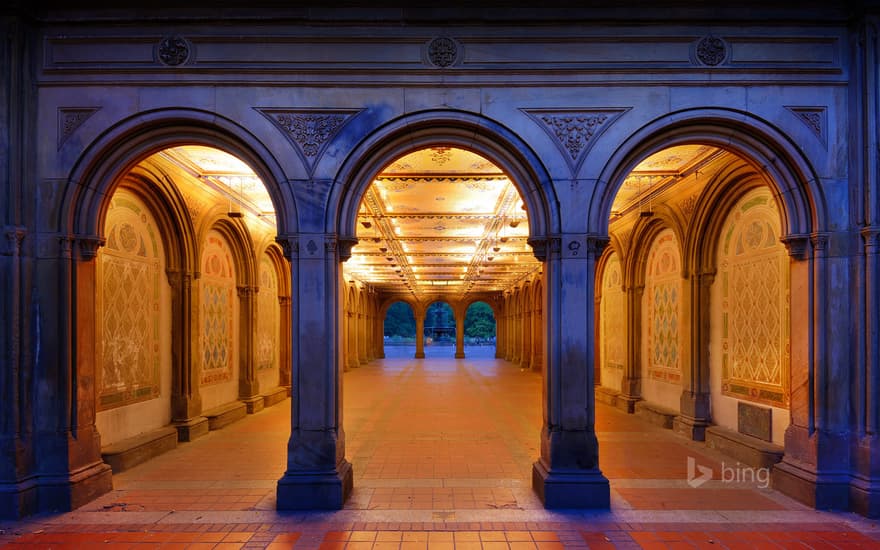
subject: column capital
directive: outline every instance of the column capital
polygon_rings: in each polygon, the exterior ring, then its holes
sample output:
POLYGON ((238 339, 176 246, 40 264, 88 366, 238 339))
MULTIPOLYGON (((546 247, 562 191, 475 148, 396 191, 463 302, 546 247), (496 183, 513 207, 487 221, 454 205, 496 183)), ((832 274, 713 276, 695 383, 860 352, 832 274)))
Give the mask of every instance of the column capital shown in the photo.
POLYGON ((791 258, 797 260, 806 260, 809 250, 809 236, 805 234, 796 234, 782 237, 780 240, 786 247, 791 258))
POLYGON ((864 241, 865 249, 866 254, 871 255, 880 253, 880 226, 869 226, 862 228, 860 233, 864 241))
POLYGON ((237 290, 238 296, 244 298, 249 298, 257 295, 259 291, 259 287, 255 286, 243 285, 238 285, 237 290))
POLYGON ((275 241, 282 247, 284 256, 289 260, 292 261, 298 257, 299 253, 299 241, 297 236, 292 234, 276 235, 275 241))
POLYGON ((27 228, 20 226, 4 226, 4 232, 6 236, 6 245, 2 251, 2 255, 17 255, 20 253, 22 244, 27 232, 27 228))
POLYGON ((86 261, 92 261, 97 255, 99 248, 105 245, 107 239, 97 236, 90 235, 88 236, 77 236, 76 239, 79 249, 79 257, 86 261))

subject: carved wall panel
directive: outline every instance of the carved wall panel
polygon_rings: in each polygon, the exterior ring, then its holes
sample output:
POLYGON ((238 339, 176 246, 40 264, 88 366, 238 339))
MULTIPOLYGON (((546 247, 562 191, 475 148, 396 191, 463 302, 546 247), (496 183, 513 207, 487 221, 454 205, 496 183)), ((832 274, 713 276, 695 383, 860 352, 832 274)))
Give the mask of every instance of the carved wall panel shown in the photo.
POLYGON ((202 345, 201 385, 207 385, 231 380, 233 373, 234 350, 233 341, 234 319, 234 301, 236 294, 236 283, 232 257, 229 244, 219 232, 212 230, 208 235, 202 258, 202 286, 201 299, 202 345))
POLYGON ((722 391, 723 395, 786 408, 789 403, 789 295, 788 256, 780 240, 779 215, 769 191, 761 190, 749 194, 738 203, 726 221, 719 249, 719 282, 721 286, 721 345, 722 391))
POLYGON ((98 410, 106 410, 156 398, 160 392, 159 284, 161 271, 162 245, 154 220, 144 204, 129 193, 120 191, 115 194, 108 211, 105 225, 106 245, 99 253, 98 264, 99 295, 98 302, 101 342, 101 363, 97 378, 98 410))
POLYGON ((274 265, 268 256, 264 255, 260 262, 259 277, 258 309, 257 318, 256 366, 258 370, 265 370, 277 368, 278 364, 279 315, 278 280, 274 265))
POLYGON ((601 314, 601 332, 600 336, 602 343, 601 368, 601 382, 603 386, 619 391, 626 355, 626 307, 625 294, 622 289, 622 272, 618 255, 614 253, 607 261, 602 280, 601 314))
POLYGON ((681 263, 677 241, 671 230, 664 230, 657 237, 652 244, 648 257, 645 294, 648 306, 646 311, 648 342, 648 378, 652 380, 679 384, 681 380, 679 329, 681 316, 680 306, 681 284, 680 267, 681 263))

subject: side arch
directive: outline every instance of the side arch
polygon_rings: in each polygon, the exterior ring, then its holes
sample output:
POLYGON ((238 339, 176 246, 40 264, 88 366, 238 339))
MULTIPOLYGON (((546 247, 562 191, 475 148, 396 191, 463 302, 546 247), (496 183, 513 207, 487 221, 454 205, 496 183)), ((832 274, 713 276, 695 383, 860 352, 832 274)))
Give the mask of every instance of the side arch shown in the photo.
POLYGON ((249 165, 263 182, 275 206, 278 231, 282 234, 296 232, 296 210, 293 197, 284 183, 287 179, 281 167, 270 150, 248 131, 233 121, 208 111, 174 108, 142 112, 120 121, 106 130, 85 150, 71 170, 66 187, 58 221, 58 231, 77 235, 90 236, 99 235, 98 221, 104 218, 108 199, 120 178, 148 156, 166 148, 183 145, 205 145, 226 151, 249 165))
POLYGON ((784 236, 805 236, 827 227, 827 211, 819 179, 809 162, 789 138, 770 124, 748 113, 729 109, 703 108, 678 111, 653 120, 631 135, 606 162, 598 181, 597 199, 590 205, 588 216, 591 231, 603 235, 607 235, 611 207, 618 190, 626 177, 644 158, 655 152, 672 146, 697 143, 709 145, 736 152, 770 183, 782 214, 784 236))

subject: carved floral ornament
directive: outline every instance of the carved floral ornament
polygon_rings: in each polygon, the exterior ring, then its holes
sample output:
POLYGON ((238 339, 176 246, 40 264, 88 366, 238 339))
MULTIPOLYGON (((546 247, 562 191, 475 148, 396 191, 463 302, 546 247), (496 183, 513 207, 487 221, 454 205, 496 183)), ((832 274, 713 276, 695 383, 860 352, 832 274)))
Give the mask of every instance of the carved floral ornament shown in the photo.
POLYGON ((728 49, 726 43, 720 38, 712 36, 705 36, 696 43, 695 54, 696 59, 703 65, 714 67, 722 63, 728 55, 728 49))
POLYGON ((185 63, 189 59, 191 52, 191 47, 188 41, 182 37, 177 35, 164 37, 157 46, 156 55, 159 62, 167 66, 177 66, 185 63))
POLYGON ((432 65, 439 68, 446 68, 455 64, 461 56, 461 48, 458 42, 448 37, 438 37, 431 40, 426 47, 426 57, 428 62, 432 65))

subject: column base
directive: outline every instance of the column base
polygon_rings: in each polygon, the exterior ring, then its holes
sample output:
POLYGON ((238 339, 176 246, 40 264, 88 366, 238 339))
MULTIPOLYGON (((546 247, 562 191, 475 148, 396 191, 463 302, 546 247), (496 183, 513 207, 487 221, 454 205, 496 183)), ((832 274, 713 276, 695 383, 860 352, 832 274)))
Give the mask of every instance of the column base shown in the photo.
POLYGON ((14 482, 0 482, 0 520, 13 520, 20 519, 26 516, 32 515, 38 512, 38 495, 35 477, 32 477, 25 480, 14 482))
POLYGON ((421 359, 425 358, 425 354, 424 352, 418 353, 420 352, 416 352, 414 356, 415 359, 421 359))
POLYGON ((245 404, 246 408, 247 414, 253 414, 262 410, 265 405, 265 401, 263 397, 259 395, 253 397, 242 399, 240 400, 245 404))
POLYGON ((459 359, 464 359, 465 357, 465 353, 463 352, 456 352, 454 356, 454 358, 459 359))
POLYGON ((775 465, 772 471, 772 487, 793 498, 803 503, 820 510, 847 510, 849 506, 849 475, 841 473, 831 474, 818 474, 784 458, 782 462, 775 465))
POLYGON ((850 510, 864 516, 871 518, 875 518, 880 517, 880 480, 876 479, 868 479, 860 477, 854 477, 851 482, 849 494, 850 498, 850 510))
POLYGON ((209 423, 206 417, 199 416, 186 420, 173 422, 173 426, 177 429, 179 442, 187 442, 192 441, 207 434, 209 430, 209 423))
POLYGON ((693 418, 682 415, 677 415, 673 420, 673 430, 677 433, 682 434, 695 441, 705 441, 706 430, 710 425, 710 423, 702 419, 693 418))
POLYGON ((608 509, 610 505, 610 488, 608 480, 601 473, 598 469, 592 470, 557 472, 551 472, 547 468, 541 460, 534 462, 532 474, 532 487, 547 509, 567 508, 572 509, 608 509))
POLYGON ((336 472, 327 473, 301 474, 291 474, 287 473, 279 480, 276 493, 278 510, 337 510, 342 508, 353 487, 353 474, 351 464, 343 459, 337 466, 336 472))
POLYGON ((616 400, 615 405, 618 409, 623 411, 629 414, 634 414, 636 411, 636 404, 641 401, 643 401, 641 397, 619 394, 616 400))
POLYGON ((102 462, 98 462, 66 475, 51 475, 39 476, 37 480, 37 492, 40 512, 70 511, 77 508, 112 490, 112 474, 110 466, 102 462))

